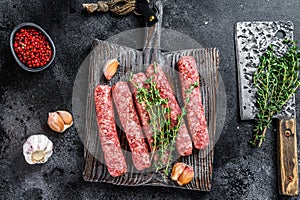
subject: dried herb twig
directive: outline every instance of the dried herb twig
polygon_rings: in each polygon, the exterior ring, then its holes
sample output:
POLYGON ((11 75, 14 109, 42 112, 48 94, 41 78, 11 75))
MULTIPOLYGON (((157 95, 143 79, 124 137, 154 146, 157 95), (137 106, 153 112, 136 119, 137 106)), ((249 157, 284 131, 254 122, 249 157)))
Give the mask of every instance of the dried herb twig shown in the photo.
POLYGON ((274 54, 274 50, 272 46, 269 46, 267 51, 260 57, 260 64, 254 74, 253 82, 255 87, 258 89, 256 94, 258 113, 256 116, 256 124, 254 130, 254 137, 250 144, 260 147, 265 138, 266 132, 270 125, 271 124, 273 115, 274 115, 281 111, 288 101, 296 91, 300 85, 300 81, 298 77, 298 71, 300 67, 299 63, 300 59, 300 51, 299 51, 295 41, 287 40, 282 41, 288 46, 288 50, 283 56, 279 57, 274 54))
POLYGON ((90 13, 96 12, 106 12, 110 11, 118 15, 124 15, 128 14, 132 12, 137 15, 141 15, 142 14, 137 11, 136 2, 136 0, 112 0, 108 1, 99 1, 96 3, 90 3, 82 4, 85 9, 90 13))

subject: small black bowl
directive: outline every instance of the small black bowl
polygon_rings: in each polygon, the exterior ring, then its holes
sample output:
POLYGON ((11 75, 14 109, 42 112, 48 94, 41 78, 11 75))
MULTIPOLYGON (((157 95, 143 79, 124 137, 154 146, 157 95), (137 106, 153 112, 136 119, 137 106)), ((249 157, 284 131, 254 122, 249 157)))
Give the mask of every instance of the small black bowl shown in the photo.
POLYGON ((54 59, 56 54, 56 50, 53 42, 49 35, 39 26, 33 23, 31 23, 25 22, 27 23, 22 23, 15 27, 12 32, 10 36, 10 48, 15 59, 19 66, 20 66, 27 71, 32 72, 38 72, 43 70, 50 66, 54 59), (44 66, 39 67, 35 68, 32 68, 28 66, 21 62, 16 53, 14 49, 14 40, 16 32, 22 28, 30 28, 30 27, 34 28, 42 32, 46 37, 50 44, 52 52, 52 56, 50 61, 44 66))

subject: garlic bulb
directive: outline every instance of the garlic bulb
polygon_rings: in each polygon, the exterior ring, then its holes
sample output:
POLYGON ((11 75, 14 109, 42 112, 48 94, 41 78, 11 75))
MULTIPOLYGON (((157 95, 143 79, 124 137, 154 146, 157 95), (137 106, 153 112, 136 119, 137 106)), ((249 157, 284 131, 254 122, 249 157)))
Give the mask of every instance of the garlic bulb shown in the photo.
POLYGON ((72 116, 69 112, 65 111, 57 111, 55 112, 50 112, 48 116, 48 122, 47 122, 50 128, 55 131, 58 132, 62 133, 63 132, 68 128, 72 126, 73 122, 73 120, 72 116))
POLYGON ((53 143, 49 140, 47 136, 43 135, 31 135, 26 141, 23 146, 23 154, 27 163, 30 164, 38 164, 47 162, 47 161, 51 156, 53 152, 53 143))

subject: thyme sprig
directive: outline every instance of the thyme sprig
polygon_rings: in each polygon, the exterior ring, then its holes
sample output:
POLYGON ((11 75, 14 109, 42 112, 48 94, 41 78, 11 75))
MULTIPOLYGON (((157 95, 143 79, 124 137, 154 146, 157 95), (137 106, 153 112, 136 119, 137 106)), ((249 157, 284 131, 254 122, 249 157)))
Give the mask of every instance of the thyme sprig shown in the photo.
POLYGON ((253 81, 254 85, 257 89, 256 95, 258 112, 256 116, 256 124, 253 131, 254 133, 254 138, 250 143, 255 146, 258 145, 259 148, 265 139, 266 131, 270 127, 272 120, 273 115, 277 114, 281 111, 288 101, 296 91, 300 85, 300 81, 298 77, 298 71, 300 67, 299 63, 300 59, 300 51, 299 51, 295 41, 289 40, 282 41, 288 46, 288 50, 284 55, 279 57, 275 54, 274 49, 272 45, 269 46, 267 50, 260 58, 260 63, 257 69, 254 74, 253 81))
POLYGON ((170 164, 171 166, 172 158, 172 152, 174 151, 176 142, 176 138, 178 134, 179 129, 183 122, 183 119, 187 112, 186 109, 186 107, 190 101, 190 96, 192 92, 194 89, 195 88, 199 86, 199 84, 200 83, 196 82, 192 84, 191 84, 188 90, 185 91, 186 95, 185 103, 183 109, 182 107, 182 112, 180 116, 178 117, 178 121, 176 125, 172 130, 173 136, 175 136, 176 137, 172 137, 170 148, 168 156, 167 163, 165 167, 164 172, 167 176, 168 175, 170 164))
MULTIPOLYGON (((168 105, 168 99, 165 99, 160 96, 160 93, 156 86, 156 82, 153 79, 153 75, 145 81, 145 86, 139 87, 132 82, 132 78, 130 78, 130 82, 136 87, 137 91, 137 96, 138 102, 144 106, 148 113, 150 119, 149 123, 151 129, 153 133, 153 139, 151 157, 151 161, 153 161, 153 167, 156 172, 163 168, 164 168, 164 173, 167 177, 172 162, 173 154, 176 144, 176 138, 181 125, 183 122, 183 118, 186 114, 186 106, 190 100, 190 95, 195 87, 198 87, 198 81, 191 85, 189 89, 185 91, 186 95, 185 104, 183 108, 180 116, 178 116, 178 120, 176 125, 172 127, 171 122, 170 116, 171 110, 168 105)), ((156 63, 154 63, 154 70, 156 67, 156 63)), ((157 73, 155 69, 153 73, 157 73)))

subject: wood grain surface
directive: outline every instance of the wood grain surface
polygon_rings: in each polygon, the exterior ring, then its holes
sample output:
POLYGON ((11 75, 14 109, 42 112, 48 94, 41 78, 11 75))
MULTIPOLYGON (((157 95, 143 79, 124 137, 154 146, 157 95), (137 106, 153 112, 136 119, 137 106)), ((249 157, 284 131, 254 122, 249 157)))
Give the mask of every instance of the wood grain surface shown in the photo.
POLYGON ((83 176, 86 181, 91 181, 112 183, 118 185, 136 186, 140 185, 163 186, 176 187, 194 190, 205 191, 209 191, 211 187, 213 156, 213 150, 214 138, 216 130, 216 96, 218 84, 218 75, 217 71, 219 63, 219 53, 217 49, 213 48, 198 49, 164 53, 161 54, 161 64, 179 100, 181 100, 179 79, 176 68, 176 64, 180 56, 187 55, 194 56, 197 62, 199 72, 201 79, 200 81, 201 85, 202 99, 205 111, 211 143, 207 149, 202 151, 194 150, 192 155, 187 157, 180 157, 176 160, 181 161, 193 166, 195 172, 195 176, 191 183, 185 186, 179 186, 167 177, 164 177, 161 171, 154 173, 152 168, 141 172, 136 170, 133 165, 131 158, 130 153, 124 132, 118 128, 118 132, 120 136, 120 140, 128 166, 128 172, 122 176, 118 177, 114 177, 110 176, 106 168, 102 153, 100 141, 98 136, 97 123, 95 112, 95 106, 93 98, 94 89, 97 84, 105 84, 112 85, 116 82, 122 80, 127 80, 130 73, 144 72, 147 66, 143 66, 143 52, 98 40, 95 40, 94 46, 94 50, 90 59, 88 73, 87 102, 85 135, 83 139, 85 146, 85 158, 83 176), (110 82, 106 81, 103 75, 102 68, 106 61, 114 58, 118 59, 120 63, 119 69, 110 82))
POLYGON ((279 183, 280 193, 285 195, 294 196, 299 194, 298 167, 297 139, 296 132, 296 119, 279 119, 278 141, 279 171, 279 183))

